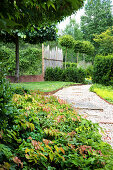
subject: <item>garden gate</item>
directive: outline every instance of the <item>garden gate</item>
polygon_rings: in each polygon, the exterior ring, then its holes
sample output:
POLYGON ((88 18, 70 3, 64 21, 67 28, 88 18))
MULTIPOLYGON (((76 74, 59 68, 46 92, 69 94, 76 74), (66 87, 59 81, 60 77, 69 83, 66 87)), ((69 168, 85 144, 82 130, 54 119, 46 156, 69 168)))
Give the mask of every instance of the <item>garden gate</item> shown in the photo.
POLYGON ((43 47, 45 46, 42 44, 42 72, 44 76, 44 73, 47 67, 54 67, 52 68, 58 67, 62 68, 63 66, 63 54, 62 49, 60 49, 57 47, 50 49, 49 44, 47 47, 43 47))

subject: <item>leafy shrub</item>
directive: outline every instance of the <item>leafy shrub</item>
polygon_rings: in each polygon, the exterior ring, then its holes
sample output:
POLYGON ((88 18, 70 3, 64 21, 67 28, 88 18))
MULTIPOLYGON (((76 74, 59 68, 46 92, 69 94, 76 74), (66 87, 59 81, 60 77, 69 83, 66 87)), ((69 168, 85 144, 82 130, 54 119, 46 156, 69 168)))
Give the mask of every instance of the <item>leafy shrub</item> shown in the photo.
POLYGON ((14 87, 16 88, 12 88, 13 93, 16 94, 24 95, 26 93, 30 94, 30 90, 26 89, 23 87, 14 87))
POLYGON ((12 120, 13 114, 13 105, 11 101, 13 93, 12 95, 12 93, 10 85, 8 81, 5 77, 6 69, 4 68, 4 64, 0 63, 0 123, 1 121, 0 125, 0 129, 3 126, 7 127, 8 126, 8 122, 10 122, 10 125, 12 120))
POLYGON ((100 55, 95 57, 94 66, 93 81, 94 83, 105 84, 103 85, 108 85, 112 84, 113 78, 113 55, 103 56, 100 55))
POLYGON ((85 79, 85 71, 83 69, 79 68, 79 69, 75 67, 67 67, 67 68, 63 70, 63 69, 56 67, 58 68, 47 68, 45 72, 45 80, 48 81, 64 81, 68 82, 69 81, 79 83, 84 83, 85 79))
POLYGON ((84 83, 85 81, 86 74, 84 69, 80 68, 78 70, 77 78, 77 82, 80 83, 84 83))
POLYGON ((37 165, 39 169, 55 169, 53 170, 62 169, 95 169, 104 168, 106 169, 113 166, 113 156, 112 158, 113 151, 110 145, 102 141, 99 132, 99 128, 98 124, 95 124, 90 121, 85 119, 78 115, 74 109, 64 101, 53 96, 47 97, 41 95, 33 94, 34 95, 25 94, 25 97, 18 94, 14 94, 13 99, 14 104, 19 110, 19 114, 14 116, 14 120, 12 128, 9 129, 3 128, 1 132, 1 142, 0 147, 1 151, 1 155, 0 163, 2 168, 7 165, 11 169, 37 169, 37 165))
POLYGON ((68 81, 66 82, 70 81, 73 82, 77 82, 77 69, 71 68, 73 67, 69 67, 63 70, 63 72, 62 77, 63 81, 68 81))

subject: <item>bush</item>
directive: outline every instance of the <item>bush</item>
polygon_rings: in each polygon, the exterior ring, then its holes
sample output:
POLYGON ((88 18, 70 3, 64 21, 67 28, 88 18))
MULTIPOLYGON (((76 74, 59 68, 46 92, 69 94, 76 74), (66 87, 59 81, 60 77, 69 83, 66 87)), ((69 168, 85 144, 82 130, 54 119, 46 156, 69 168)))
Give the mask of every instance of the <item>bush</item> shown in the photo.
POLYGON ((16 88, 12 88, 12 92, 15 94, 17 94, 24 95, 25 93, 30 94, 30 90, 26 89, 23 87, 14 87, 16 88))
POLYGON ((58 67, 54 68, 50 67, 46 69, 45 74, 45 80, 48 81, 61 81, 62 69, 58 67))
POLYGON ((6 71, 7 73, 6 69, 2 63, 0 63, 0 128, 5 127, 3 128, 7 128, 8 126, 8 129, 10 124, 11 126, 13 119, 14 109, 12 101, 11 102, 13 94, 12 91, 9 81, 5 78, 6 76, 6 71))
POLYGON ((64 81, 68 82, 69 81, 79 83, 84 83, 85 81, 85 71, 83 69, 79 68, 79 69, 75 67, 67 67, 66 69, 62 69, 57 67, 55 68, 47 68, 45 72, 45 80, 48 81, 64 81))
POLYGON ((95 83, 97 83, 107 85, 111 85, 113 82, 113 55, 104 56, 100 55, 95 57, 94 66, 93 81, 95 83))

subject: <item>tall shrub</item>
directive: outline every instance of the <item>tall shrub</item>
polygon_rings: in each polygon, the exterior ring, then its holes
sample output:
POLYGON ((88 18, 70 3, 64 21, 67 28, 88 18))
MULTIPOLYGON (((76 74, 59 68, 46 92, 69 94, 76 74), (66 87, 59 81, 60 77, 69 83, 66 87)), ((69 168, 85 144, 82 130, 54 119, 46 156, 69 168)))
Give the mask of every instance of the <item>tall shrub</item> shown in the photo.
POLYGON ((113 84, 113 55, 104 56, 100 55, 95 57, 94 66, 93 81, 94 83, 98 83, 106 85, 109 85, 113 84))

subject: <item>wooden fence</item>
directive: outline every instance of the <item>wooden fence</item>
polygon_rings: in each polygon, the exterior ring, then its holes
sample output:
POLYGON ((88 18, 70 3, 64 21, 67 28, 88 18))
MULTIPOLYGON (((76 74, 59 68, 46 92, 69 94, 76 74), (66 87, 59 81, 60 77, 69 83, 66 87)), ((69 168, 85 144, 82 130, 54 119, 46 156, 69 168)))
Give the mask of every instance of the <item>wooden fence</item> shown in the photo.
POLYGON ((45 71, 47 67, 54 67, 52 68, 58 67, 62 68, 63 66, 63 54, 62 49, 60 49, 57 47, 50 49, 49 45, 46 47, 45 48, 43 44, 42 47, 42 73, 44 74, 45 71))

